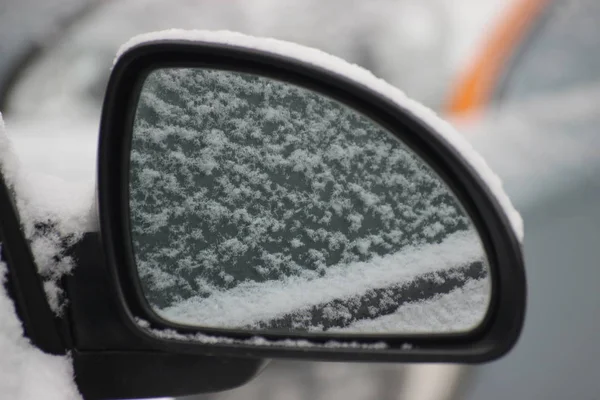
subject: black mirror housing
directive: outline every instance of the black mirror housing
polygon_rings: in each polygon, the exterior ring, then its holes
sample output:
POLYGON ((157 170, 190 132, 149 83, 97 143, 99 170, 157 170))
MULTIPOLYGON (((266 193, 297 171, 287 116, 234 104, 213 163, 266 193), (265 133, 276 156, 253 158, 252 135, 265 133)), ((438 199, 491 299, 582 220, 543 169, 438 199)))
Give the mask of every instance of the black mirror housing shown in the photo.
POLYGON ((116 60, 107 89, 102 113, 98 159, 98 200, 101 237, 119 311, 130 333, 150 348, 167 353, 236 357, 275 358, 279 357, 330 361, 365 361, 482 363, 499 358, 514 346, 521 332, 525 314, 526 284, 520 239, 507 202, 486 179, 487 172, 476 168, 477 163, 466 158, 462 145, 456 145, 447 134, 447 127, 435 116, 424 117, 427 113, 398 102, 393 89, 360 69, 326 57, 320 59, 318 53, 298 47, 287 48, 281 42, 248 38, 244 36, 227 36, 222 40, 210 40, 218 34, 190 36, 182 32, 171 32, 130 46, 116 60), (255 74, 308 89, 333 99, 377 122, 399 138, 437 173, 452 190, 473 222, 488 256, 492 286, 489 308, 484 320, 476 329, 462 333, 360 335, 356 336, 326 336, 264 332, 260 334, 238 330, 194 328, 164 320, 151 311, 141 290, 133 253, 129 209, 129 176, 132 133, 136 107, 144 81, 150 72, 159 68, 207 68, 255 74))

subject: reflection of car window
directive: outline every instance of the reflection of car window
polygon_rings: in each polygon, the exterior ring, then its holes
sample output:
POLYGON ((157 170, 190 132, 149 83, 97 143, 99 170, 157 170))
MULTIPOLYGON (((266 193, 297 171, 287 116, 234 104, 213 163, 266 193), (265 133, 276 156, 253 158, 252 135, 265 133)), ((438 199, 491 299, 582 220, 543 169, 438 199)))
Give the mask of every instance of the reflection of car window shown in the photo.
POLYGON ((556 1, 551 6, 550 13, 539 30, 535 31, 520 57, 516 61, 500 90, 503 101, 521 100, 527 97, 563 90, 596 82, 600 79, 600 2, 596 0, 572 0, 570 1, 556 1))
POLYGON ((146 266, 148 286, 160 288, 158 295, 166 296, 165 274, 173 274, 173 265, 190 275, 189 284, 174 286, 179 297, 185 289, 197 294, 202 288, 230 288, 246 280, 263 281, 304 274, 322 276, 329 266, 353 262, 366 262, 376 255, 384 256, 412 245, 439 243, 453 233, 470 229, 469 221, 443 183, 403 145, 369 120, 323 96, 291 85, 247 74, 191 69, 155 71, 146 82, 140 100, 132 144, 131 208, 137 261, 146 266), (188 200, 181 204, 181 196, 187 192, 188 200), (173 234, 177 227, 181 227, 181 234, 173 234))
MULTIPOLYGON (((420 286, 419 279, 434 279, 439 285, 459 273, 474 279, 486 279, 485 255, 472 224, 444 183, 412 152, 380 126, 360 114, 320 94, 288 83, 243 73, 193 68, 156 70, 148 76, 140 95, 131 141, 130 200, 132 243, 144 293, 152 306, 173 321, 220 327, 318 330, 349 327, 354 322, 395 313, 399 298, 406 298, 409 287, 431 296, 439 291, 420 286), (244 312, 235 316, 238 303, 248 304, 273 292, 280 293, 259 306, 244 307, 244 312), (430 271, 414 264, 432 257, 430 271), (459 258, 451 257, 458 245, 461 249, 459 258), (435 271, 435 277, 423 278, 424 273, 435 271), (346 288, 332 292, 331 285, 346 288), (299 297, 287 294, 294 289, 299 297)), ((471 310, 476 319, 483 315, 487 306, 484 286, 480 289, 482 304, 471 310)), ((463 330, 477 319, 457 328, 463 330)))

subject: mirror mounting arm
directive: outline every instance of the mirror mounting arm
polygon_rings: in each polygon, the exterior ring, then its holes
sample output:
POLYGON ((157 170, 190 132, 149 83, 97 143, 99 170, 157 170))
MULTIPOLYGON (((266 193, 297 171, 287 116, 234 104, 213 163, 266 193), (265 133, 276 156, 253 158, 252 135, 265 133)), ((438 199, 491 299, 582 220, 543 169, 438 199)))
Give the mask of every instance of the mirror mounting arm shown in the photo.
POLYGON ((111 290, 98 233, 94 232, 87 234, 70 250, 78 265, 73 274, 65 278, 65 286, 70 302, 68 317, 73 337, 74 347, 71 352, 73 359, 77 386, 86 399, 123 398, 140 398, 162 396, 179 396, 232 389, 244 384, 256 376, 266 365, 265 360, 248 358, 218 357, 177 353, 167 353, 153 348, 128 330, 121 318, 111 290))

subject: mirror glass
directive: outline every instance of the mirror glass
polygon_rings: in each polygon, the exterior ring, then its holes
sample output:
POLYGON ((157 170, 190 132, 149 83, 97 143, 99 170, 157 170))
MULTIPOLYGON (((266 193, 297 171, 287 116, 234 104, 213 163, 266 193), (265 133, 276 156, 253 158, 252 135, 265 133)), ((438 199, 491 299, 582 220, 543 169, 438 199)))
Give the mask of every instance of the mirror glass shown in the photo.
POLYGON ((163 319, 187 326, 275 332, 323 332, 376 334, 462 332, 475 328, 486 315, 491 291, 488 261, 477 231, 456 197, 436 173, 418 156, 382 126, 353 109, 322 94, 292 84, 246 73, 198 68, 154 69, 143 84, 134 120, 131 146, 129 194, 131 240, 141 288, 151 309, 163 319))

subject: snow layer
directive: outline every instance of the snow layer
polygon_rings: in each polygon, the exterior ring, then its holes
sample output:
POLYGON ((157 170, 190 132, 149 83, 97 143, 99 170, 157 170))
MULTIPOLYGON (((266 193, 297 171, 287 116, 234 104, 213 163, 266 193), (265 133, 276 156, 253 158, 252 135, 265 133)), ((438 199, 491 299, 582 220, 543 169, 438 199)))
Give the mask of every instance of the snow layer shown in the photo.
MULTIPOLYGON (((289 277, 282 280, 259 283, 247 281, 230 290, 219 291, 206 298, 197 296, 160 311, 159 315, 166 319, 183 324, 216 327, 241 327, 261 321, 266 321, 285 314, 300 312, 314 305, 325 303, 337 299, 345 299, 362 294, 371 289, 376 289, 400 283, 408 283, 420 275, 452 268, 481 260, 484 256, 476 235, 471 231, 460 231, 451 235, 440 244, 426 244, 419 246, 410 246, 395 254, 374 258, 366 262, 330 267, 321 279, 305 279, 298 277, 289 277)), ((456 312, 469 315, 466 319, 453 320, 452 325, 446 326, 442 330, 465 330, 481 319, 487 310, 489 291, 484 293, 481 287, 481 301, 476 303, 466 299, 460 299, 462 291, 455 293, 446 299, 446 313, 451 307, 456 312), (453 299, 458 301, 454 304, 448 303, 453 299)), ((419 315, 425 321, 438 321, 421 325, 413 318, 395 319, 399 324, 381 323, 381 327, 391 328, 387 332, 408 332, 418 328, 422 330, 430 327, 436 331, 441 331, 439 325, 444 323, 435 311, 432 316, 426 316, 428 309, 422 308, 419 315), (402 324, 403 320, 410 322, 406 327, 402 324)), ((364 322, 362 326, 369 326, 369 322, 364 322)))
MULTIPOLYGON (((94 181, 88 177, 86 182, 69 182, 45 172, 57 168, 62 163, 63 169, 74 168, 73 160, 67 158, 60 159, 47 154, 43 157, 29 157, 24 164, 19 157, 18 148, 34 142, 27 141, 27 135, 17 138, 16 147, 13 139, 4 132, 4 124, 0 128, 0 166, 7 182, 14 194, 23 230, 30 244, 38 270, 44 280, 44 286, 50 305, 54 312, 60 314, 65 304, 58 282, 63 275, 70 272, 74 266, 74 260, 65 253, 68 247, 77 242, 82 235, 91 228, 93 218, 94 181)), ((45 153, 52 153, 52 148, 58 143, 62 142, 53 136, 54 142, 43 148, 45 153)), ((64 155, 58 148, 56 152, 64 155)), ((39 139, 43 145, 44 139, 39 139)))
POLYGON ((3 321, 0 325, 0 393, 2 398, 14 400, 35 400, 39 399, 54 400, 68 400, 81 398, 74 383, 72 366, 69 358, 65 356, 55 356, 44 353, 28 341, 24 336, 23 329, 14 309, 14 304, 6 292, 4 284, 8 267, 0 260, 0 321, 3 321))
MULTIPOLYGON (((0 260, 0 326, 0 392, 3 398, 9 398, 15 400, 38 399, 50 399, 64 400, 80 398, 74 383, 72 367, 70 361, 67 357, 54 356, 46 354, 37 348, 31 345, 25 337, 21 324, 15 312, 14 305, 4 287, 8 267, 0 260)), ((4 133, 4 124, 0 113, 0 166, 3 172, 13 183, 18 170, 18 162, 14 154, 11 143, 4 133)))
POLYGON ((316 66, 333 71, 338 74, 345 76, 383 95, 392 100, 400 107, 423 121, 428 125, 460 153, 487 185, 502 207, 511 224, 516 236, 522 241, 524 234, 522 218, 513 206, 509 198, 503 189, 501 180, 488 166, 484 159, 476 152, 468 141, 463 137, 448 123, 440 118, 431 110, 419 103, 410 99, 402 92, 359 66, 350 64, 341 59, 318 50, 287 42, 274 39, 258 38, 228 31, 189 31, 174 29, 159 32, 155 32, 139 35, 131 39, 120 48, 115 59, 115 63, 126 51, 142 43, 164 40, 175 40, 208 43, 217 43, 240 47, 256 49, 283 56, 295 58, 316 66))
POLYGON ((68 400, 81 398, 74 383, 72 366, 69 358, 65 356, 55 356, 44 353, 25 338, 21 323, 16 314, 13 302, 6 292, 4 284, 6 279, 7 267, 4 262, 0 262, 0 398, 15 400, 68 400))

